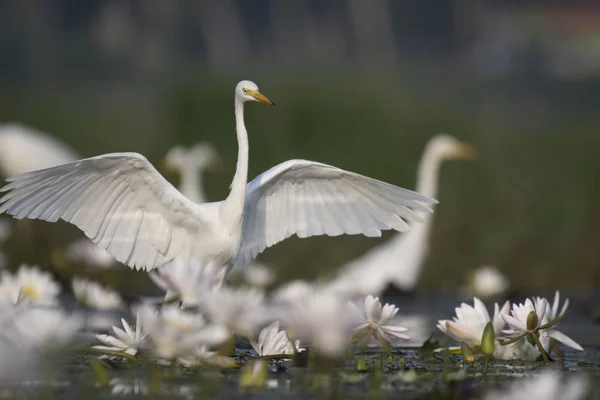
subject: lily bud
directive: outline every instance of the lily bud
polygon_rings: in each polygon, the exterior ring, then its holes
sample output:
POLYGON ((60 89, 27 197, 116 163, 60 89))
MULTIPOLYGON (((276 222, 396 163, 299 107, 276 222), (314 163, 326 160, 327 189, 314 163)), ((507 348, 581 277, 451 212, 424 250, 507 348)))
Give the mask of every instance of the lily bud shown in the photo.
POLYGON ((538 321, 538 317, 536 313, 533 311, 532 311, 528 314, 527 319, 527 329, 531 331, 537 328, 538 321))
POLYGON ((494 328, 492 322, 488 322, 485 327, 484 330, 481 341, 481 351, 487 358, 493 354, 495 347, 495 333, 494 328))
POLYGON ((359 372, 366 372, 368 369, 366 363, 366 361, 364 357, 359 357, 357 361, 356 367, 356 371, 359 372))
POLYGON ((461 342, 461 349, 463 357, 464 362, 470 365, 474 365, 475 359, 472 350, 468 344, 464 342, 461 342))

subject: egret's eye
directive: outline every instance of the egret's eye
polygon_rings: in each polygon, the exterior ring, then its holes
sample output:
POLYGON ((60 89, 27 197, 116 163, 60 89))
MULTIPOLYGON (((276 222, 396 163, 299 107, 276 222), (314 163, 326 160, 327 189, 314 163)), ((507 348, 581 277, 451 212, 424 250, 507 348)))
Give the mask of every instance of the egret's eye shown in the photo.
POLYGON ((248 93, 248 89, 245 88, 241 90, 244 92, 242 93, 247 94, 248 93))

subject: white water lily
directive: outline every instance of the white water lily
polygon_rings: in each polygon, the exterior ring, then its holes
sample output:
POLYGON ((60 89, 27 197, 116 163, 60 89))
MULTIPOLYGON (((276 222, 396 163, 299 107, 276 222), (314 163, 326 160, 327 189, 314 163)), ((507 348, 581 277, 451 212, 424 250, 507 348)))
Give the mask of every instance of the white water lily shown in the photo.
POLYGON ((536 376, 524 378, 511 382, 506 389, 492 391, 486 394, 482 399, 487 400, 581 400, 585 398, 589 387, 589 383, 584 374, 580 374, 568 376, 557 371, 551 370, 546 370, 536 376))
POLYGON ((526 332, 539 328, 542 324, 543 317, 546 311, 547 301, 544 297, 538 302, 534 303, 530 299, 526 299, 525 303, 521 304, 513 304, 512 309, 510 314, 503 314, 502 317, 507 324, 509 325, 510 329, 501 331, 503 334, 510 338, 516 337, 526 332), (529 316, 533 312, 538 316, 535 322, 535 326, 528 326, 528 320, 529 316))
POLYGON ((56 367, 56 357, 63 357, 61 362, 64 362, 63 350, 72 344, 76 334, 82 326, 81 321, 78 317, 67 313, 60 309, 45 308, 39 308, 23 303, 14 306, 7 303, 0 303, 0 380, 4 383, 13 381, 21 386, 25 381, 44 379, 45 383, 56 367))
MULTIPOLYGON (((438 329, 457 341, 467 343, 470 347, 480 346, 484 329, 487 323, 490 322, 490 316, 485 306, 481 300, 475 297, 473 306, 463 303, 457 308, 455 308, 456 316, 453 321, 447 320, 440 320, 437 325, 438 329)), ((494 315, 492 321, 496 335, 500 334, 505 325, 502 316, 509 312, 510 302, 506 301, 501 310, 496 302, 494 306, 494 315)))
POLYGON ((184 311, 174 306, 164 306, 159 311, 148 305, 142 305, 138 310, 145 331, 151 344, 151 348, 158 357, 169 360, 182 358, 184 360, 198 356, 206 356, 206 346, 217 345, 229 338, 229 332, 224 327, 207 324, 202 315, 184 311))
POLYGON ((238 334, 246 336, 253 336, 260 326, 271 319, 265 301, 264 293, 256 289, 222 287, 221 289, 215 292, 203 292, 199 294, 199 308, 207 314, 212 322, 225 327, 229 330, 231 334, 238 334))
MULTIPOLYGON (((575 341, 563 333, 555 329, 558 324, 546 329, 541 329, 539 337, 540 341, 545 350, 549 352, 554 345, 556 341, 560 342, 571 348, 581 351, 584 349, 575 341)), ((546 307, 544 315, 540 317, 540 324, 545 324, 565 315, 569 304, 569 299, 567 298, 564 303, 559 312, 560 300, 560 295, 559 291, 556 291, 552 307, 546 307)), ((545 299, 540 297, 534 297, 533 301, 537 308, 545 299)))
POLYGON ((99 283, 82 278, 74 277, 72 283, 73 294, 78 301, 87 306, 100 310, 107 310, 122 309, 125 305, 123 300, 117 292, 101 285, 99 283))
POLYGON ((24 264, 22 264, 15 275, 5 271, 2 271, 0 285, 0 300, 14 304, 22 300, 26 300, 33 305, 49 306, 54 305, 61 290, 59 285, 52 277, 50 273, 42 271, 36 266, 30 267, 24 264))
MULTIPOLYGON (((510 302, 506 301, 501 309, 497 303, 494 304, 494 314, 491 320, 485 305, 478 298, 474 298, 474 306, 462 303, 460 307, 455 309, 457 316, 452 321, 448 320, 440 320, 437 325, 438 329, 459 342, 464 342, 474 348, 481 346, 481 342, 485 326, 491 321, 493 325, 496 338, 500 336, 505 326, 503 316, 509 312, 510 302)), ((526 341, 521 341, 517 344, 502 346, 497 340, 493 355, 496 359, 507 360, 521 359, 522 360, 535 360, 538 355, 536 348, 526 341)))
POLYGON ((104 269, 110 268, 117 265, 117 260, 105 250, 87 238, 81 238, 68 246, 65 252, 65 257, 68 262, 73 263, 82 263, 90 267, 94 267, 104 269))
POLYGON ((279 321, 275 321, 263 329, 262 329, 256 340, 250 338, 250 343, 259 356, 278 355, 290 355, 294 354, 294 346, 297 352, 304 351, 300 347, 300 341, 296 339, 293 344, 288 338, 285 330, 279 330, 279 321))
POLYGON ((356 316, 349 308, 345 299, 327 290, 316 290, 301 301, 285 304, 278 310, 279 318, 286 327, 288 334, 293 331, 294 337, 305 341, 318 348, 319 352, 331 357, 338 357, 346 351, 351 334, 351 329, 359 324, 356 316))
POLYGON ((392 322, 393 317, 397 314, 398 308, 391 304, 382 305, 378 297, 374 297, 369 294, 364 300, 363 304, 357 305, 351 302, 349 304, 360 324, 353 330, 357 336, 368 343, 368 340, 372 337, 381 343, 385 345, 389 344, 393 338, 409 341, 410 337, 404 333, 407 329, 397 325, 392 322))
POLYGON ((95 336, 103 345, 96 345, 91 347, 98 350, 105 350, 119 352, 135 356, 140 348, 144 346, 147 336, 144 332, 139 312, 136 318, 136 325, 131 327, 125 319, 121 318, 122 328, 114 326, 112 328, 114 335, 102 334, 95 336))
POLYGON ((52 349, 68 345, 75 334, 82 326, 82 321, 78 316, 66 314, 63 310, 54 308, 46 308, 24 307, 17 306, 8 321, 3 321, 0 333, 1 338, 10 342, 15 346, 33 349, 37 351, 48 349, 52 349))
POLYGON ((204 265, 198 261, 177 259, 150 272, 149 275, 153 282, 162 290, 166 292, 164 302, 170 302, 177 299, 181 302, 183 306, 198 306, 198 294, 205 291, 213 291, 219 289, 223 281, 226 270, 212 265, 204 265))

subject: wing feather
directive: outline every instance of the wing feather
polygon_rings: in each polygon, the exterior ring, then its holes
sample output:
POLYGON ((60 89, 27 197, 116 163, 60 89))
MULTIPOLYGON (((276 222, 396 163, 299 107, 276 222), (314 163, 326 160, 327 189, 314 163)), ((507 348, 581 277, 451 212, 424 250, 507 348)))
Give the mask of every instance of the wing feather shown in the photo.
POLYGON ((325 164, 303 160, 290 160, 274 167, 257 177, 248 184, 244 212, 242 240, 237 262, 238 267, 243 267, 266 248, 275 244, 294 234, 301 237, 320 235, 336 236, 342 234, 361 234, 369 236, 380 236, 382 230, 406 231, 409 227, 407 222, 417 222, 422 220, 414 211, 432 212, 427 204, 437 204, 435 200, 393 185, 325 164))
POLYGON ((156 171, 146 158, 136 153, 112 153, 73 162, 47 169, 30 172, 7 179, 8 184, 0 189, 3 195, 0 199, 0 213, 5 212, 17 218, 42 219, 53 222, 62 219, 79 227, 86 235, 118 260, 133 268, 153 269, 158 264, 180 256, 189 256, 199 233, 207 229, 208 222, 197 206, 182 195, 156 171))

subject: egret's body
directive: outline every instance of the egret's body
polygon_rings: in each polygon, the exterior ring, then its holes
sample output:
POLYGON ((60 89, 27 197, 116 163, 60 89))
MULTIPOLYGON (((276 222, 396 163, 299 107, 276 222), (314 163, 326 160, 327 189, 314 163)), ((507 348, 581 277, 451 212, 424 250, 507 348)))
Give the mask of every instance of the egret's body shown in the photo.
POLYGON ((203 181, 203 175, 204 171, 214 165, 218 159, 218 155, 213 146, 207 143, 198 143, 190 148, 185 148, 181 146, 174 147, 169 151, 165 157, 165 164, 169 169, 174 170, 180 174, 181 180, 179 187, 180 192, 187 198, 195 203, 205 203, 207 199, 204 188, 203 181))
POLYGON ((242 81, 236 86, 235 97, 236 130, 239 150, 236 170, 228 197, 220 202, 196 204, 185 197, 160 175, 147 159, 136 153, 113 153, 85 159, 61 166, 33 172, 8 179, 10 183, 0 190, 6 192, 0 200, 0 213, 5 212, 17 218, 35 218, 53 222, 62 219, 79 227, 91 239, 121 262, 133 268, 150 270, 174 259, 194 259, 206 265, 218 265, 230 269, 235 265, 243 267, 262 251, 294 234, 303 237, 319 235, 363 234, 369 236, 381 236, 381 230, 392 229, 403 231, 408 229, 406 221, 420 221, 413 211, 432 212, 425 204, 435 204, 434 200, 414 192, 325 164, 303 160, 289 160, 274 167, 247 183, 248 163, 248 139, 243 117, 244 103, 251 100, 272 104, 251 81, 242 81))
MULTIPOLYGON (((363 255, 351 261, 341 268, 342 272, 338 278, 332 283, 332 287, 343 291, 358 292, 366 294, 376 294, 380 292, 390 283, 403 290, 412 290, 416 284, 421 271, 421 267, 429 250, 429 237, 433 221, 433 215, 426 213, 418 213, 423 222, 412 227, 410 231, 403 235, 397 235, 384 243, 373 248, 363 255)), ((437 197, 439 182, 439 171, 444 160, 470 158, 473 154, 473 149, 467 145, 446 134, 438 134, 429 141, 424 151, 419 165, 417 177, 417 192, 429 197, 437 197)))
POLYGON ((13 176, 32 171, 57 166, 78 160, 80 157, 71 149, 65 144, 47 134, 35 129, 16 123, 6 123, 0 125, 0 170, 5 177, 9 176, 13 176))

